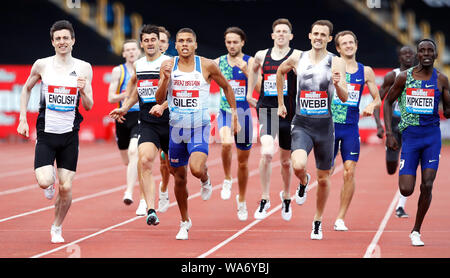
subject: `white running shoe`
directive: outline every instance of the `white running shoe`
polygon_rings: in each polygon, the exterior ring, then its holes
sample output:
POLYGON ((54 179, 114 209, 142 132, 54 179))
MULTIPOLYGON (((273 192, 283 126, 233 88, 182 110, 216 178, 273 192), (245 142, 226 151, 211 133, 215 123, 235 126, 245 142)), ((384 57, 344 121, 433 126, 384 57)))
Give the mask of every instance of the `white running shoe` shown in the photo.
POLYGON ((254 218, 260 220, 264 219, 267 215, 267 211, 270 207, 270 200, 268 200, 262 199, 257 209, 254 214, 254 218))
POLYGON ((248 218, 248 213, 245 200, 244 202, 239 202, 239 195, 240 194, 236 195, 237 209, 238 210, 237 213, 238 219, 241 221, 246 221, 248 218))
POLYGON ((291 201, 291 199, 284 199, 283 196, 283 192, 285 191, 280 191, 280 197, 282 204, 281 214, 282 218, 286 221, 290 221, 292 216, 292 210, 290 205, 291 201))
POLYGON ((345 225, 344 221, 342 220, 344 219, 337 219, 335 222, 334 226, 334 230, 339 231, 347 231, 348 229, 345 225))
POLYGON ((52 225, 51 230, 51 242, 54 243, 64 243, 64 238, 62 236, 62 226, 56 227, 58 226, 52 225))
POLYGON ((161 212, 166 212, 169 207, 170 204, 169 199, 168 189, 166 189, 166 192, 161 192, 162 182, 160 182, 159 187, 159 194, 158 211, 161 212))
POLYGON ((138 207, 136 211, 136 215, 141 216, 146 216, 147 214, 147 205, 145 199, 141 199, 139 203, 138 207))
POLYGON ((424 242, 422 241, 420 237, 421 237, 420 233, 416 231, 415 231, 413 232, 409 235, 409 236, 411 240, 412 245, 415 246, 424 246, 424 242))
POLYGON ((210 180, 209 173, 208 175, 208 180, 205 182, 201 182, 201 198, 206 201, 207 200, 211 197, 212 193, 212 186, 210 180))
POLYGON ((297 188, 295 198, 296 202, 298 205, 302 205, 306 200, 307 196, 307 187, 309 184, 311 177, 309 173, 307 173, 307 181, 306 185, 303 185, 299 184, 299 186, 297 188))
POLYGON ((55 193, 55 187, 53 183, 52 185, 51 185, 44 189, 44 194, 46 198, 50 200, 54 197, 55 193))
POLYGON ((312 226, 311 239, 314 240, 322 240, 323 236, 322 231, 322 225, 321 221, 314 221, 312 222, 312 226))
POLYGON ((127 191, 125 191, 124 194, 123 198, 123 202, 127 205, 129 205, 133 203, 132 195, 133 194, 127 191))
POLYGON ((221 198, 224 200, 226 200, 230 198, 231 194, 232 183, 232 179, 228 180, 229 179, 224 179, 222 186, 221 194, 221 198))
POLYGON ((190 218, 189 217, 189 221, 181 221, 180 224, 180 229, 177 235, 176 234, 176 239, 179 240, 188 240, 188 232, 189 230, 192 226, 192 222, 190 218))

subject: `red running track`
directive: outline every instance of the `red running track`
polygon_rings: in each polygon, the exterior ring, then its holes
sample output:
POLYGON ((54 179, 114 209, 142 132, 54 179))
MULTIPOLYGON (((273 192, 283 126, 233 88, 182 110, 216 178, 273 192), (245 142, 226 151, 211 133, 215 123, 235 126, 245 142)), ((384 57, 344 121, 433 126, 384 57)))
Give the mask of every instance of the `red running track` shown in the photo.
MULTIPOLYGON (((398 175, 390 176, 385 172, 384 145, 363 145, 356 173, 356 191, 346 218, 346 224, 350 230, 345 232, 333 231, 333 225, 338 209, 342 177, 341 158, 336 159, 337 168, 331 179, 332 185, 323 220, 324 240, 314 241, 309 239, 315 207, 316 178, 313 154, 309 156, 308 169, 313 175, 307 202, 302 207, 292 202, 293 216, 289 223, 281 219, 279 192, 282 188, 278 152, 273 161, 270 216, 263 220, 254 220, 253 215, 260 199, 259 162, 259 144, 254 144, 249 161, 250 176, 247 193, 248 221, 242 222, 237 219, 235 197, 237 185, 234 179, 231 199, 225 201, 220 199, 220 184, 224 178, 220 157, 220 145, 211 143, 208 164, 214 190, 211 199, 205 202, 199 197, 200 183, 189 173, 188 186, 190 195, 189 210, 193 224, 187 241, 176 241, 175 236, 179 228, 179 213, 173 193, 173 177, 169 185, 171 206, 167 212, 158 214, 161 222, 158 226, 147 226, 144 217, 135 216, 139 191, 136 184, 134 195, 135 202, 130 206, 125 206, 122 201, 123 192, 125 188, 125 167, 121 163, 119 152, 113 142, 103 143, 81 143, 78 168, 73 187, 73 203, 63 225, 64 244, 51 244, 49 231, 53 218, 55 197, 52 201, 45 199, 43 192, 36 184, 33 172, 34 143, 11 144, 1 143, 0 182, 0 258, 27 258, 31 257, 54 258, 78 257, 85 258, 247 258, 361 258, 366 257, 389 258, 450 258, 450 203, 450 189, 446 171, 450 165, 450 146, 442 147, 442 158, 434 187, 432 204, 422 227, 422 237, 425 247, 412 247, 408 236, 414 224, 419 192, 419 185, 406 204, 406 210, 411 216, 405 220, 394 217, 393 210, 396 201, 398 175)), ((297 179, 292 177, 291 194, 295 193, 297 179)), ((160 181, 159 171, 155 170, 156 184, 160 181)), ((233 173, 236 178, 236 164, 234 160, 233 173)))

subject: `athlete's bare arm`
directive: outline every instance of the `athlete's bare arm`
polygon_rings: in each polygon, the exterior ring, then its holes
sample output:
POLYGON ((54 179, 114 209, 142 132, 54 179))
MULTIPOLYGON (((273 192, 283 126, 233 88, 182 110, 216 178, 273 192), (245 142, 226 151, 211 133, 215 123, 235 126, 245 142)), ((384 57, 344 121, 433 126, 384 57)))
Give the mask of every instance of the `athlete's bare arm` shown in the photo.
POLYGON ((450 98, 449 85, 449 81, 447 76, 441 73, 439 73, 438 78, 438 86, 440 91, 441 91, 443 106, 444 115, 446 118, 450 118, 450 98))
POLYGON ((174 63, 174 59, 172 58, 173 59, 166 60, 162 62, 160 70, 160 79, 158 83, 158 88, 155 94, 156 101, 158 104, 162 104, 166 100, 168 87, 169 87, 169 83, 172 70, 174 63))
POLYGON ((114 67, 111 75, 111 80, 108 91, 108 102, 111 103, 116 103, 121 101, 126 98, 126 94, 119 92, 117 93, 118 88, 120 80, 121 72, 121 70, 119 66, 115 66, 117 67, 114 67))
POLYGON ((399 146, 398 143, 393 135, 392 130, 392 126, 391 126, 393 110, 392 109, 392 105, 396 99, 400 96, 405 86, 406 82, 406 72, 401 72, 396 78, 394 83, 389 90, 385 101, 383 109, 384 115, 384 120, 386 132, 386 146, 392 149, 397 150, 399 146))
MULTIPOLYGON (((381 85, 379 90, 380 100, 384 99, 389 89, 393 84, 395 80, 395 73, 396 72, 392 71, 385 75, 382 85, 381 85)), ((377 127, 377 135, 379 138, 383 138, 384 133, 384 129, 381 123, 380 116, 380 108, 378 108, 374 110, 374 117, 377 127)))
POLYGON ((336 92, 340 100, 343 102, 347 101, 348 97, 347 85, 346 78, 346 64, 344 60, 342 58, 338 57, 333 57, 332 60, 332 77, 333 83, 336 89, 336 92))
POLYGON ((138 101, 137 84, 137 79, 135 67, 135 62, 132 67, 133 71, 133 72, 127 84, 127 86, 124 93, 120 94, 124 96, 124 102, 123 102, 121 107, 113 110, 109 113, 109 116, 114 119, 121 123, 125 121, 124 117, 132 106, 138 101))
MULTIPOLYGON (((245 66, 241 68, 241 69, 248 79, 249 75, 249 71, 251 63, 253 63, 254 59, 255 58, 251 57, 250 58, 247 65, 247 63, 245 63, 245 66)), ((254 86, 254 91, 257 91, 259 94, 261 91, 261 78, 262 80, 261 74, 257 74, 258 78, 257 77, 255 88, 254 86)))
POLYGON ((365 66, 364 69, 365 82, 373 99, 373 101, 367 105, 365 109, 363 111, 363 116, 372 116, 374 112, 375 109, 379 109, 381 105, 381 101, 379 93, 378 88, 375 82, 375 75, 371 67, 365 66))
POLYGON ((268 50, 266 49, 267 50, 262 50, 257 52, 254 58, 250 62, 249 60, 248 82, 247 100, 250 106, 255 107, 256 107, 257 101, 253 96, 253 92, 255 88, 257 82, 261 80, 261 74, 260 74, 263 61, 266 54, 268 50))
POLYGON ((41 78, 41 73, 45 66, 43 59, 38 59, 33 65, 30 74, 25 83, 22 89, 20 99, 20 109, 19 124, 17 128, 17 132, 22 136, 29 137, 29 127, 27 121, 27 108, 31 93, 32 89, 35 85, 41 78))
POLYGON ((81 96, 81 102, 85 110, 88 111, 92 109, 94 103, 93 99, 92 82, 93 73, 92 68, 90 64, 86 62, 83 63, 82 71, 80 75, 77 79, 77 87, 81 96))
POLYGON ((301 52, 299 50, 298 52, 294 52, 290 57, 283 62, 281 64, 278 68, 276 74, 276 84, 278 96, 278 115, 282 117, 283 118, 285 118, 287 114, 287 110, 284 103, 283 90, 285 80, 285 76, 289 71, 294 70, 297 68, 297 67, 301 52))

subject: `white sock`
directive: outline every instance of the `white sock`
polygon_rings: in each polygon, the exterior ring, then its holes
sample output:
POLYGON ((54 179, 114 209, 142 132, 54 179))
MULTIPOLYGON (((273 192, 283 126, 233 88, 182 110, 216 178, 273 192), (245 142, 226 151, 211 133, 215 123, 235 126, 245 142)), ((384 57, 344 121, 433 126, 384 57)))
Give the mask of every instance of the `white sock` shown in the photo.
POLYGON ((405 206, 405 202, 406 204, 407 197, 406 197, 401 194, 400 194, 398 202, 396 209, 400 208, 398 207, 402 207, 404 208, 405 206))

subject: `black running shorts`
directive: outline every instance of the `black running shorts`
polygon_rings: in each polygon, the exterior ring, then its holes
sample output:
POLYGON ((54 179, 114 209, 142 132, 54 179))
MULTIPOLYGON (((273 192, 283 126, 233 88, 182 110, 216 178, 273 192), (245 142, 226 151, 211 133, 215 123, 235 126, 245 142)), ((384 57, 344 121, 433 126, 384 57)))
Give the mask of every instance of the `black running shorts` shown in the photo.
POLYGON ((34 168, 36 169, 43 166, 53 165, 56 159, 57 168, 61 168, 76 172, 79 150, 79 142, 78 131, 74 131, 62 134, 47 133, 41 130, 37 135, 37 139, 35 149, 35 155, 34 168))

